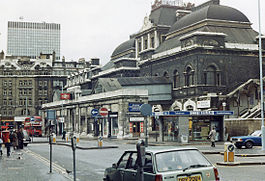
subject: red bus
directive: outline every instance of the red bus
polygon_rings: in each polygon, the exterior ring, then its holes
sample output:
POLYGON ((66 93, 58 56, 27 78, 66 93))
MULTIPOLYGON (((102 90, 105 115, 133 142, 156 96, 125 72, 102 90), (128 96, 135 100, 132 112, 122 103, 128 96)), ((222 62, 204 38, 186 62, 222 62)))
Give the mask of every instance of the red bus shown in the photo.
POLYGON ((42 127, 43 121, 41 117, 39 116, 33 116, 31 117, 26 117, 24 123, 24 128, 27 132, 29 136, 40 136, 41 138, 42 134, 42 127))

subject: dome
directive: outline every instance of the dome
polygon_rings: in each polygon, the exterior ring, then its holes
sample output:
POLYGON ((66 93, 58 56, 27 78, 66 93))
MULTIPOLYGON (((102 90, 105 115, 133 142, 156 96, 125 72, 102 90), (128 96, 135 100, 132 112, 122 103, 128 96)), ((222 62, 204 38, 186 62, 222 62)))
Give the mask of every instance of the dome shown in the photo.
POLYGON ((241 12, 233 8, 225 6, 219 5, 210 5, 193 12, 190 14, 185 16, 175 23, 171 28, 169 32, 173 32, 179 30, 188 26, 199 22, 203 20, 210 19, 219 20, 230 21, 239 22, 243 22, 250 23, 248 18, 241 12))
POLYGON ((135 38, 131 39, 119 45, 113 52, 111 56, 112 57, 113 57, 128 50, 133 48, 134 50, 135 46, 135 39, 133 39, 135 38))

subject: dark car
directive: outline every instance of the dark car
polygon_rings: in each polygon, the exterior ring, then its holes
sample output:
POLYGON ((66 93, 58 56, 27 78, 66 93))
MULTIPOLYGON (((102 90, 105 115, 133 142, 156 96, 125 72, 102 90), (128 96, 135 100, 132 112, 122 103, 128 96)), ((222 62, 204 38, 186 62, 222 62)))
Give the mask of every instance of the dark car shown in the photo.
POLYGON ((232 137, 231 140, 235 145, 238 148, 242 148, 242 146, 245 146, 247 148, 252 148, 254 146, 261 146, 262 142, 261 144, 261 130, 257 130, 255 131, 249 135, 247 136, 240 136, 232 137))
MULTIPOLYGON (((145 181, 185 181, 189 180, 200 181, 220 181, 217 168, 206 159, 200 151, 196 148, 187 147, 161 148, 151 148, 146 148, 145 157, 143 168, 144 178, 145 181)), ((133 151, 125 151, 117 163, 114 163, 111 168, 106 168, 104 175, 104 181, 133 181, 138 180, 139 176, 138 169, 138 164, 137 151, 131 150, 133 151)))

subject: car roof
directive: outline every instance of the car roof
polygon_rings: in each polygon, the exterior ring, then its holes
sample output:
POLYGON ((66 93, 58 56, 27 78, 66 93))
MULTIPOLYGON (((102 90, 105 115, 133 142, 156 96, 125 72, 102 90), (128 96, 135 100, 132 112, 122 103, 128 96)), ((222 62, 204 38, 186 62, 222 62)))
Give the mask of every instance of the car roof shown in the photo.
MULTIPOLYGON (((174 151, 192 150, 198 150, 197 148, 188 146, 149 146, 151 147, 147 147, 146 150, 147 153, 152 153, 154 154, 163 152, 174 151)), ((126 150, 129 151, 136 151, 136 149, 132 150, 126 150)))

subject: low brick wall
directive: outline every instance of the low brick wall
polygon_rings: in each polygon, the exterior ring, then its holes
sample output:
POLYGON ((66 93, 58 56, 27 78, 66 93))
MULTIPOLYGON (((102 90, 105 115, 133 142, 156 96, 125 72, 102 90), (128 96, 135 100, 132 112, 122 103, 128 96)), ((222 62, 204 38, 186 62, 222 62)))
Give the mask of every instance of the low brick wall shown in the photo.
POLYGON ((253 119, 234 119, 236 120, 229 119, 224 121, 224 126, 225 126, 230 137, 233 136, 238 136, 247 135, 251 133, 256 130, 260 130, 261 128, 261 120, 253 119))

